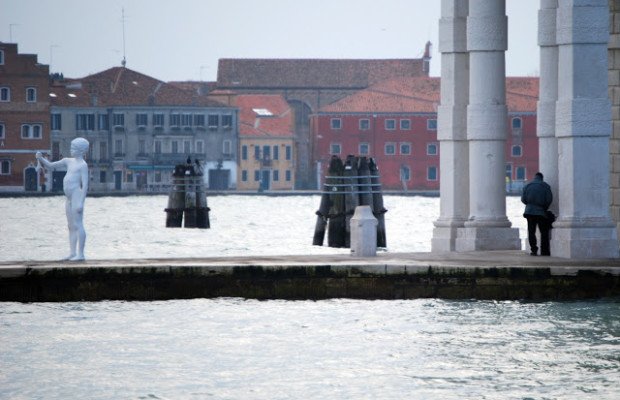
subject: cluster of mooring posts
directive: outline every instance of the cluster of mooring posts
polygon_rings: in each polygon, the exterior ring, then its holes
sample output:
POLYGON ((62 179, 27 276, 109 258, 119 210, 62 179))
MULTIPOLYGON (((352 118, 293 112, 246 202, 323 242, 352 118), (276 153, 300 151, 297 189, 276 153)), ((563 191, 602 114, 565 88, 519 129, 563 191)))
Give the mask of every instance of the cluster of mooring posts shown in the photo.
POLYGON ((186 164, 180 164, 176 166, 172 175, 172 186, 169 194, 168 203, 168 207, 164 210, 167 214, 166 221, 166 227, 179 228, 183 226, 186 228, 199 228, 206 229, 210 228, 209 214, 210 208, 207 207, 207 200, 202 170, 197 159, 196 166, 192 165, 189 158, 186 164))
POLYGON ((351 247, 351 221, 358 206, 368 206, 377 220, 376 229, 376 247, 386 248, 386 238, 384 214, 387 210, 384 207, 378 168, 374 159, 363 156, 348 155, 344 163, 338 156, 332 156, 325 182, 317 217, 313 241, 313 245, 323 246, 326 227, 328 231, 328 247, 347 248, 351 247))

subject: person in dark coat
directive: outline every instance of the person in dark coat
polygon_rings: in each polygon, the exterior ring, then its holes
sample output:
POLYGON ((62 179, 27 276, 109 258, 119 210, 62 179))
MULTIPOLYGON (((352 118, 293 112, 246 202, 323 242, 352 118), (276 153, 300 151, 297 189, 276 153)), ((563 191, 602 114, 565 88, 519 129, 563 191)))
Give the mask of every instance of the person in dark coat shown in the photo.
POLYGON ((528 227, 528 239, 531 250, 531 255, 536 256, 538 250, 536 234, 536 228, 538 227, 541 237, 541 256, 550 256, 550 244, 549 233, 551 225, 546 216, 546 212, 552 202, 553 198, 550 186, 543 180, 543 174, 537 171, 533 180, 524 186, 521 200, 525 205, 525 210, 523 216, 527 219, 528 227))

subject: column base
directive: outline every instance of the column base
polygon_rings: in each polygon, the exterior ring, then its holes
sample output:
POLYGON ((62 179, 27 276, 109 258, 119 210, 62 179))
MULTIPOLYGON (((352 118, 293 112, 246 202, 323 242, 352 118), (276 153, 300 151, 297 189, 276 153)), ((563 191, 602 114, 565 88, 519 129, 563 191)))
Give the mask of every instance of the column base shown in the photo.
POLYGON ((553 235, 551 241, 551 255, 557 257, 576 259, 592 259, 615 258, 620 257, 620 247, 615 226, 609 226, 607 227, 559 227, 552 229, 553 235))
POLYGON ((457 251, 516 250, 521 250, 521 244, 519 236, 519 231, 517 228, 495 227, 469 227, 459 228, 457 232, 457 237, 455 242, 457 251))
POLYGON ((433 230, 433 236, 431 242, 431 252, 451 252, 456 251, 456 244, 457 230, 460 228, 454 227, 435 227, 433 230))

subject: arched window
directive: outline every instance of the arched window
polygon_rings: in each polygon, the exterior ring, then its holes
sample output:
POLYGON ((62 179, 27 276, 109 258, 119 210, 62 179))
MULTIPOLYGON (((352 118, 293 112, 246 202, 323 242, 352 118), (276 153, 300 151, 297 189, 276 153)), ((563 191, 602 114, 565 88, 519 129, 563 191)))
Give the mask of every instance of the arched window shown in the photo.
POLYGON ((515 117, 513 118, 512 119, 512 129, 521 129, 522 127, 522 119, 519 117, 515 117))

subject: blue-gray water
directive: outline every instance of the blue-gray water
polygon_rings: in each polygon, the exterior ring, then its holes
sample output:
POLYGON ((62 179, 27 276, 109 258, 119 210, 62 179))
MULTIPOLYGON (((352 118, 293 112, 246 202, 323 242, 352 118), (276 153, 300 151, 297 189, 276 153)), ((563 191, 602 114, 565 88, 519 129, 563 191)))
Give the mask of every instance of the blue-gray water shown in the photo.
POLYGON ((156 302, 41 303, 35 304, 0 303, 0 399, 438 399, 620 399, 620 302, 614 301, 551 303, 422 300, 404 301, 261 301, 225 298, 156 302))
MULTIPOLYGON (((539 303, 429 300, 391 301, 330 300, 326 301, 259 301, 224 298, 153 302, 42 303, 0 303, 0 399, 474 399, 620 399, 620 300, 539 303)), ((345 253, 349 250, 310 246, 319 196, 277 198, 230 196, 210 198, 212 230, 164 229, 166 196, 86 199, 87 258, 188 257, 265 254, 308 254, 345 253)), ((62 197, 44 198, 0 199, 0 260, 54 260, 66 256, 67 238, 62 197)), ((434 219, 438 219, 438 198, 386 196, 388 251, 429 251, 434 219)), ((524 236, 523 210, 517 198, 507 199, 507 215, 524 236)))

